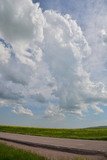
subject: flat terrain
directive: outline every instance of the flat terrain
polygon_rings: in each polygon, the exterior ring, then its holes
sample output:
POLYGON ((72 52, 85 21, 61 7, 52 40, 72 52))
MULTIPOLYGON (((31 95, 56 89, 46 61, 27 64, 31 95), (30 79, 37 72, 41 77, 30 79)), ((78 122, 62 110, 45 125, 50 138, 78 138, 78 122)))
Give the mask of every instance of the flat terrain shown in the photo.
POLYGON ((18 134, 7 133, 1 132, 0 135, 0 139, 8 142, 12 142, 23 145, 29 146, 35 148, 36 151, 36 148, 40 148, 40 150, 43 149, 47 149, 47 153, 51 152, 52 151, 57 151, 61 152, 65 155, 67 153, 81 155, 89 155, 94 157, 94 159, 95 159, 97 155, 97 160, 99 160, 99 157, 101 160, 105 160, 107 157, 107 141, 98 141, 92 140, 94 141, 88 140, 76 140, 72 139, 56 138, 43 137, 37 136, 24 135, 18 134))
POLYGON ((107 140, 107 128, 96 128, 80 129, 57 129, 41 128, 26 127, 22 127, 8 126, 0 126, 0 132, 1 132, 18 133, 23 134, 39 136, 52 137, 63 138, 78 139, 95 140, 107 140))

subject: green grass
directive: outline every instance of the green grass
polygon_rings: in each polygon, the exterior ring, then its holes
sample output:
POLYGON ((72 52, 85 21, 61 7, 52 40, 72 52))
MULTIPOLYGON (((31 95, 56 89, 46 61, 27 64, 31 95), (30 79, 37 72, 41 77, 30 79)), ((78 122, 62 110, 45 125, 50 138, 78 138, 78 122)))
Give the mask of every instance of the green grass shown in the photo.
POLYGON ((24 127, 8 126, 0 126, 0 132, 5 132, 16 133, 32 135, 41 136, 53 137, 64 138, 82 139, 99 140, 107 140, 107 128, 97 128, 81 129, 54 129, 44 128, 40 128, 24 127))
POLYGON ((33 154, 29 152, 27 152, 23 150, 14 148, 6 145, 2 143, 0 143, 0 160, 47 160, 47 159, 41 156, 34 154, 33 154))
MULTIPOLYGON (((50 160, 46 158, 30 152, 20 149, 15 148, 11 146, 9 146, 3 143, 0 143, 0 160, 50 160)), ((77 157, 72 159, 70 160, 88 160, 87 158, 81 157, 77 157)), ((65 160, 67 160, 66 158, 65 160)))

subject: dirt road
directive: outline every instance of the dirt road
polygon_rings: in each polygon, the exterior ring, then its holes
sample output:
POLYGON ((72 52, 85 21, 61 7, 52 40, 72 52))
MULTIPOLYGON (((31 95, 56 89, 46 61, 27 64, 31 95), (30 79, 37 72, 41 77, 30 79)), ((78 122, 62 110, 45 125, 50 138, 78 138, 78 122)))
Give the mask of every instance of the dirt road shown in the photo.
POLYGON ((5 140, 6 143, 15 146, 30 150, 34 152, 39 153, 46 156, 47 157, 51 158, 56 157, 62 157, 60 156, 70 157, 83 155, 87 157, 91 157, 91 159, 102 160, 106 160, 107 158, 107 142, 105 141, 99 141, 81 140, 68 139, 56 138, 43 137, 37 136, 33 136, 17 134, 6 133, 0 132, 0 138, 1 140, 5 140))

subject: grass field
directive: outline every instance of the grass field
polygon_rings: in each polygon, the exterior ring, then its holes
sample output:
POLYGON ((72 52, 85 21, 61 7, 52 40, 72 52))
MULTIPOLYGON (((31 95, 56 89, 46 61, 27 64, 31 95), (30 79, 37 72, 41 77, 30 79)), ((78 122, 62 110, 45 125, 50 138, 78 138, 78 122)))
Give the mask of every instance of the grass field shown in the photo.
POLYGON ((5 132, 16 133, 32 135, 41 136, 56 137, 61 138, 65 138, 82 139, 99 140, 107 140, 107 128, 97 128, 81 129, 54 129, 44 128, 40 128, 24 127, 8 126, 0 126, 0 132, 5 132))
MULTIPOLYGON (((0 144, 0 160, 50 160, 46 158, 38 155, 36 154, 30 153, 32 152, 25 151, 21 149, 17 149, 10 146, 5 145, 7 144, 1 143, 0 144)), ((76 157, 78 158, 69 159, 72 160, 88 160, 87 158, 81 157, 76 157)), ((65 160, 67 160, 66 158, 65 160)))

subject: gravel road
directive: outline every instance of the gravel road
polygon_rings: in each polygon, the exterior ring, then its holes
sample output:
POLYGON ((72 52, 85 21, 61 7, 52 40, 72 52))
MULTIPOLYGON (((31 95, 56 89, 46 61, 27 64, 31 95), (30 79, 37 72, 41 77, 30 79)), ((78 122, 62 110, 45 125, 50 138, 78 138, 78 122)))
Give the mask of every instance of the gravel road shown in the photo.
POLYGON ((105 141, 100 141, 82 140, 66 139, 58 138, 54 138, 35 136, 25 135, 8 133, 0 132, 0 139, 5 141, 8 145, 11 145, 25 149, 30 150, 37 153, 44 155, 47 157, 51 158, 55 157, 56 158, 61 158, 62 160, 61 156, 64 157, 68 157, 70 160, 70 157, 78 156, 83 155, 90 158, 91 156, 91 160, 106 160, 107 158, 106 156, 107 152, 107 142, 105 141), (62 148, 62 149, 59 148, 63 147, 62 148), (33 145, 36 144, 35 146, 33 145), (53 147, 55 148, 50 148, 53 147), (103 155, 104 153, 104 157, 103 155), (66 150, 67 149, 69 150, 66 150))

